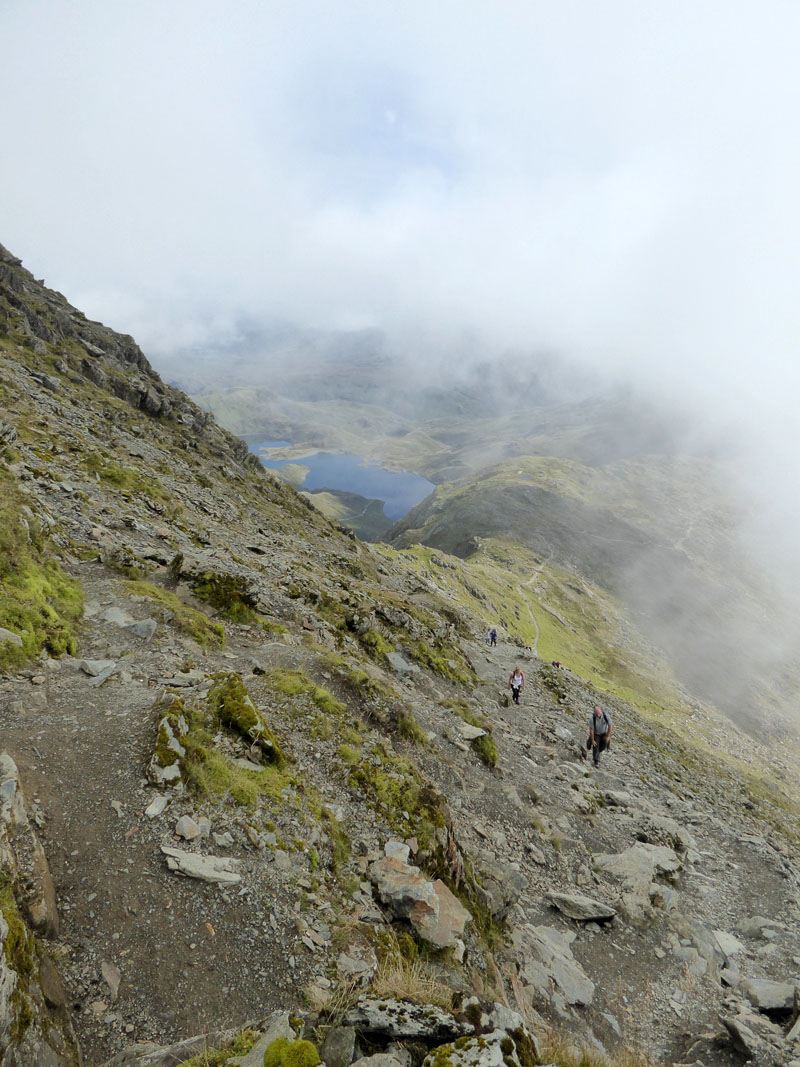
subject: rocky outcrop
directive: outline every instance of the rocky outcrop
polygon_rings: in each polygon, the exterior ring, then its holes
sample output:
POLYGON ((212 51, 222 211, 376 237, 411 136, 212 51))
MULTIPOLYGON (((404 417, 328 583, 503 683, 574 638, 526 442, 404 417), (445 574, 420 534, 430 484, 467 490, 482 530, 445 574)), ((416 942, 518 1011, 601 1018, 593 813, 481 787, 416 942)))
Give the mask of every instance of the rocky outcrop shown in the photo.
POLYGON ((54 936, 58 927, 55 893, 46 858, 28 816, 16 764, 5 751, 0 756, 0 1063, 5 1067, 73 1067, 81 1058, 67 1008, 62 980, 47 947, 47 939, 54 936))

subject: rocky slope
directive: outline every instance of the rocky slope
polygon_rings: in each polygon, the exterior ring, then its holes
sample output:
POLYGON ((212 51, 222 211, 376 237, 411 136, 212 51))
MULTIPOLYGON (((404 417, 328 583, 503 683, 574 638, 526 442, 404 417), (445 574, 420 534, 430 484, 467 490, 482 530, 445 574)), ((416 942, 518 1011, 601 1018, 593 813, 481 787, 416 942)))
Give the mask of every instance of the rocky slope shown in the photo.
POLYGON ((0 1064, 65 1063, 131 1063, 173 1063, 203 1050, 202 1040, 163 1054, 156 1049, 203 1033, 253 1062, 312 1063, 317 1053, 294 1040, 309 1037, 331 1067, 377 1052, 394 1062, 577 1063, 636 1053, 641 1063, 786 1063, 794 1054, 795 992, 800 982, 799 874, 794 769, 698 706, 669 728, 514 644, 488 651, 482 640, 485 622, 454 596, 445 579, 464 565, 441 552, 417 555, 359 543, 257 467, 243 446, 155 374, 133 341, 86 319, 3 251, 0 255, 0 389, 2 588, 0 595, 0 734, 4 751, 0 837, 0 1064), (613 750, 592 768, 583 748, 590 709, 600 699, 616 723, 613 750), (507 705, 505 682, 516 660, 528 675, 521 706, 507 705), (410 998, 442 1009, 422 1008, 429 1029, 409 1032, 410 998))

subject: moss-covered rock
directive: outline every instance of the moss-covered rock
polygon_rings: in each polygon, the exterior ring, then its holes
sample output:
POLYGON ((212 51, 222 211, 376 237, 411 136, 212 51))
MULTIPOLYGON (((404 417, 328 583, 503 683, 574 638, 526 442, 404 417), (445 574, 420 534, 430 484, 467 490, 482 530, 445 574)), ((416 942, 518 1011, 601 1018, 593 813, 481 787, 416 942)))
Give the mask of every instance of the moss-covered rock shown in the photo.
POLYGON ((221 724, 234 730, 260 749, 266 762, 281 767, 285 765, 286 758, 275 736, 267 725, 261 712, 256 708, 239 675, 232 673, 221 678, 214 684, 208 695, 208 706, 221 724))
POLYGON ((290 1041, 287 1037, 279 1037, 269 1045, 264 1054, 264 1067, 316 1067, 321 1061, 316 1047, 312 1042, 305 1040, 290 1041))

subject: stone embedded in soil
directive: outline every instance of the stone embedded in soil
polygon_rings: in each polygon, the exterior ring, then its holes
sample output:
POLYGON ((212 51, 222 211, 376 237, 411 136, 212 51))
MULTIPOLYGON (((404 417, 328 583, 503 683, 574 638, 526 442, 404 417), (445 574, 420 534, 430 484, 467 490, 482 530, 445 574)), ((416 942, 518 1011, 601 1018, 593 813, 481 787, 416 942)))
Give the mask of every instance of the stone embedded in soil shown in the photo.
POLYGON ((177 820, 174 831, 177 836, 181 837, 188 841, 193 841, 200 837, 202 833, 201 829, 197 822, 189 815, 185 815, 177 820))
POLYGON ((237 872, 241 862, 234 858, 201 855, 162 845, 161 850, 166 857, 167 865, 170 870, 192 878, 212 883, 237 884, 241 881, 241 874, 237 872))
POLYGON ((560 911, 569 917, 579 921, 604 920, 609 920, 617 914, 614 908, 581 894, 574 894, 552 891, 546 894, 548 900, 560 911))

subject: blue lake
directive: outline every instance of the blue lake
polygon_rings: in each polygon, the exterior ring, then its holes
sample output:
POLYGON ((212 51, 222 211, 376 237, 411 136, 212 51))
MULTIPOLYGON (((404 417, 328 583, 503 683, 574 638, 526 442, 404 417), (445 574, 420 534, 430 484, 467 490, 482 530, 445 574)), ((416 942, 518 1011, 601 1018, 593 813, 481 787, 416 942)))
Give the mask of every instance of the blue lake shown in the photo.
POLYGON ((309 491, 326 489, 355 493, 365 497, 383 501, 385 515, 395 520, 400 519, 436 487, 423 477, 407 472, 388 471, 372 463, 366 463, 360 456, 319 452, 291 459, 278 459, 263 455, 259 450, 265 448, 289 447, 289 441, 248 441, 250 450, 258 455, 267 469, 279 469, 293 462, 308 468, 308 473, 301 488, 309 491))

